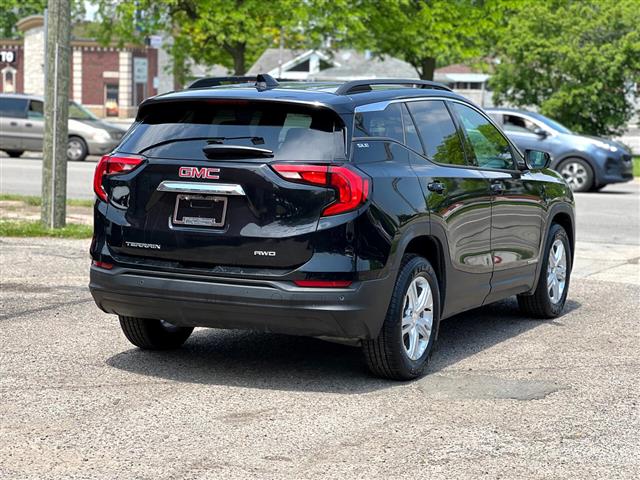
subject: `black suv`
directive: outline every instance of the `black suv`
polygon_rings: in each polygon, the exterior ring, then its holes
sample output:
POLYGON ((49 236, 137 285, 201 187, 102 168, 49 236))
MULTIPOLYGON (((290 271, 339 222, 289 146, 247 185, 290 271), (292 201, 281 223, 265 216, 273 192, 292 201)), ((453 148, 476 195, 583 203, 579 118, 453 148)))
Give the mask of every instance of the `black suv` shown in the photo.
POLYGON ((545 319, 559 315, 565 305, 573 257, 575 233, 573 193, 559 174, 547 169, 548 154, 530 150, 523 155, 481 109, 440 84, 413 80, 379 80, 332 83, 279 82, 262 74, 255 82, 217 87, 202 86, 158 96, 142 103, 134 124, 113 153, 102 158, 95 172, 95 233, 91 247, 92 263, 89 287, 99 308, 118 315, 123 332, 134 345, 148 350, 180 347, 196 326, 256 330, 359 342, 370 369, 381 377, 411 379, 423 374, 436 340, 440 321, 457 313, 515 295, 524 314, 545 319))

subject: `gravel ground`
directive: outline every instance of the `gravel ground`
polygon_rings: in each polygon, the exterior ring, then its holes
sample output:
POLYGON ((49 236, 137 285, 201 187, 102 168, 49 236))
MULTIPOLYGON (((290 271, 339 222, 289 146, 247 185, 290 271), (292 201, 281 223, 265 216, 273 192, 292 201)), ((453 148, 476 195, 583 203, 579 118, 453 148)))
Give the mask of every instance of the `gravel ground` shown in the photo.
POLYGON ((514 301, 506 301, 446 320, 428 377, 403 384, 370 378, 358 350, 313 339, 252 333, 198 329, 182 349, 169 353, 144 353, 127 344, 114 318, 97 310, 87 290, 88 241, 0 238, 0 325, 3 331, 0 352, 0 479, 90 478, 192 479, 217 478, 472 478, 635 479, 640 476, 639 341, 640 286, 594 278, 585 264, 573 280, 566 315, 553 321, 533 321, 520 317, 514 301))

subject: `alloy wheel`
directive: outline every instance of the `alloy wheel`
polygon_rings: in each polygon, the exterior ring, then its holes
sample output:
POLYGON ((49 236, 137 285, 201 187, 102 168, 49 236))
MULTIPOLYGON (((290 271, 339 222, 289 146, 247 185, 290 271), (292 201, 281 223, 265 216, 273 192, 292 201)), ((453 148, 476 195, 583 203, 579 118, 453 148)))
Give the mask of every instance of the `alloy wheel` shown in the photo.
POLYGON ((563 242, 559 239, 555 239, 550 250, 549 254, 547 270, 547 288, 550 300, 553 304, 557 304, 562 297, 566 285, 567 263, 566 250, 563 242))
POLYGON ((579 189, 585 185, 588 180, 588 173, 584 165, 577 162, 570 162, 564 165, 560 173, 564 178, 567 182, 572 190, 579 189))
POLYGON ((73 140, 69 140, 67 147, 67 158, 70 160, 75 161, 79 160, 82 156, 84 152, 84 147, 79 140, 71 139, 73 140))
POLYGON ((418 360, 424 353, 429 343, 433 328, 433 298, 431 289, 426 278, 422 276, 417 276, 411 283, 405 296, 402 321, 401 325, 402 333, 402 340, 406 355, 410 359, 414 361, 418 360))

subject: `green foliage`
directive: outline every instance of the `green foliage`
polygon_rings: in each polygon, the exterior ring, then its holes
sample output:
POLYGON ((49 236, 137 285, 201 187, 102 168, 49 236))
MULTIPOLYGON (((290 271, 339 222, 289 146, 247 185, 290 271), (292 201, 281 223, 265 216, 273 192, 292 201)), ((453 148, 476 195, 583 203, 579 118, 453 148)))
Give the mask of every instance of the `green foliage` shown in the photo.
MULTIPOLYGON (((47 4, 47 0, 0 0, 0 38, 19 38, 21 34, 16 27, 16 23, 23 18, 32 15, 43 15, 47 4)), ((85 6, 83 0, 71 0, 72 19, 79 19, 85 16, 85 6)))
POLYGON ((293 0, 160 0, 98 0, 98 11, 97 16, 99 29, 96 33, 100 40, 105 43, 116 39, 122 42, 129 41, 141 43, 146 36, 160 32, 170 32, 174 40, 172 55, 174 62, 174 73, 180 83, 184 83, 188 63, 192 60, 207 65, 219 64, 226 67, 237 75, 242 75, 266 48, 278 45, 282 33, 285 46, 291 48, 319 46, 326 35, 339 36, 344 34, 351 17, 344 15, 350 4, 349 0, 311 0, 304 2, 293 0))
MULTIPOLYGON (((16 194, 0 194, 0 201, 18 201, 23 203, 29 206, 42 206, 42 201, 41 197, 37 196, 31 196, 16 194)), ((93 207, 94 203, 94 200, 72 199, 67 199, 66 202, 67 206, 88 207, 93 207)))
POLYGON ((15 26, 19 20, 27 16, 37 14, 43 14, 47 1, 45 0, 0 0, 0 38, 17 38, 19 33, 15 26))
POLYGON ((500 29, 506 26, 506 15, 523 2, 512 0, 388 0, 384 1, 370 0, 361 0, 355 9, 366 27, 364 34, 352 38, 355 43, 362 48, 368 48, 378 54, 386 54, 403 59, 412 65, 423 79, 433 79, 433 72, 437 64, 443 65, 483 57, 491 53, 492 47, 500 29))
POLYGON ((509 103, 519 106, 537 106, 543 114, 550 116, 578 132, 599 135, 618 134, 634 113, 631 99, 635 92, 633 83, 638 82, 640 75, 640 6, 637 0, 555 0, 542 2, 534 2, 511 18, 507 29, 499 44, 498 53, 500 62, 491 81, 496 101, 509 103))
POLYGON ((0 237, 44 237, 67 238, 76 238, 78 239, 91 238, 93 231, 92 226, 77 224, 68 224, 64 227, 55 229, 51 229, 45 226, 39 221, 7 220, 0 219, 0 237))

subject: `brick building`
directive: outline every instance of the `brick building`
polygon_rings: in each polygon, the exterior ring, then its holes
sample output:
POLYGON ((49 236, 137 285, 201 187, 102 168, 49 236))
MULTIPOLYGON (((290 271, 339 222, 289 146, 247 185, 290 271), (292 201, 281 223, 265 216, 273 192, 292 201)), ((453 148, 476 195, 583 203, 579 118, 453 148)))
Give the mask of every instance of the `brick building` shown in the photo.
MULTIPOLYGON (((136 45, 112 46, 102 46, 93 40, 73 38, 71 42, 71 52, 70 57, 71 69, 69 97, 87 107, 99 116, 110 116, 129 117, 134 116, 138 105, 143 99, 158 93, 158 49, 136 45)), ((23 33, 23 38, 19 40, 0 39, 0 92, 17 92, 44 95, 45 36, 44 17, 39 14, 21 19, 16 25, 23 33)))

